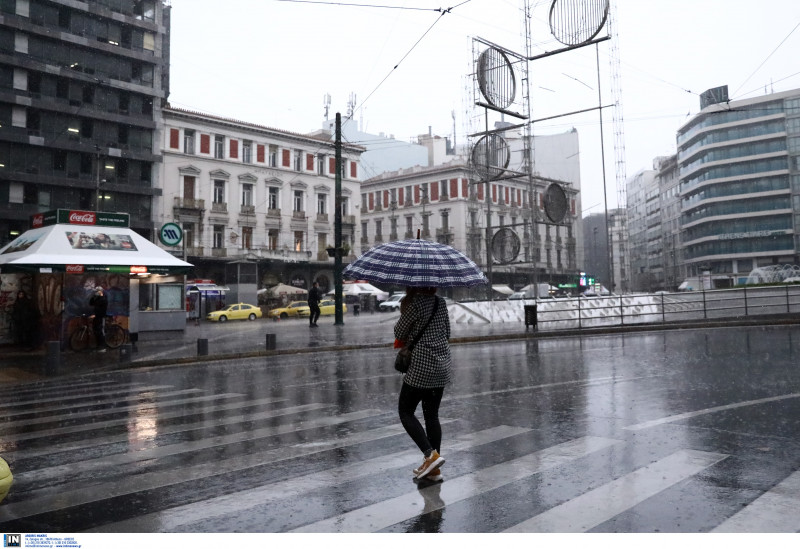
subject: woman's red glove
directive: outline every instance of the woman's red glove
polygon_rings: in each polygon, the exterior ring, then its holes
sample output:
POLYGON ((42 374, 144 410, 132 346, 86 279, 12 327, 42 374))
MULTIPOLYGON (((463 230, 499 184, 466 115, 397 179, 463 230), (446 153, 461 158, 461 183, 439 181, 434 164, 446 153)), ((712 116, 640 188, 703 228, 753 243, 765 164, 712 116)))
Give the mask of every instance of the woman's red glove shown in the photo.
POLYGON ((398 339, 395 339, 394 342, 394 347, 392 348, 399 349, 405 347, 405 342, 398 339))

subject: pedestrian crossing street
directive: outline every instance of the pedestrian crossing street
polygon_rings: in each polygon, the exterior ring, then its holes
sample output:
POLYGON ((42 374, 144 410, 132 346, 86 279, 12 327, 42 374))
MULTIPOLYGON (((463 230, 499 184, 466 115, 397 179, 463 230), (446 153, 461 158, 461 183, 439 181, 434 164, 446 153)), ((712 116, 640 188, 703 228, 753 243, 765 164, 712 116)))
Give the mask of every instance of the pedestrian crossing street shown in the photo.
POLYGON ((800 532, 800 471, 777 471, 750 486, 721 484, 721 472, 734 457, 729 451, 693 448, 688 445, 646 445, 646 423, 604 437, 578 433, 578 429, 563 429, 576 434, 556 437, 535 425, 501 423, 476 426, 443 407, 445 482, 412 481, 410 470, 420 464, 420 456, 396 419, 393 407, 366 407, 348 410, 333 402, 295 402, 289 397, 255 397, 236 392, 210 393, 202 388, 140 382, 110 375, 80 377, 0 389, 0 455, 10 463, 15 479, 10 494, 0 506, 0 530, 35 532, 392 532, 421 531, 464 532, 593 532, 635 531, 800 532))

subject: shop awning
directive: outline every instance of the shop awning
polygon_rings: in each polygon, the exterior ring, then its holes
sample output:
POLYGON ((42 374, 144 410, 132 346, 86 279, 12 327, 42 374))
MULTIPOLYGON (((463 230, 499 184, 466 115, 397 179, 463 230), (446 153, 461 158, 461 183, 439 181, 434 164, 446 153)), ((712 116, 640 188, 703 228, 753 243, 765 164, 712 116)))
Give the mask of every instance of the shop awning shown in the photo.
POLYGON ((121 227, 66 224, 56 224, 28 230, 0 250, 0 272, 17 272, 21 271, 82 273, 87 272, 111 272, 135 274, 179 274, 187 272, 193 265, 170 254, 129 228, 121 227))
POLYGON ((302 288, 301 288, 280 283, 268 289, 262 289, 257 292, 259 295, 264 293, 271 292, 273 296, 286 295, 296 295, 300 294, 305 295, 309 292, 302 288))

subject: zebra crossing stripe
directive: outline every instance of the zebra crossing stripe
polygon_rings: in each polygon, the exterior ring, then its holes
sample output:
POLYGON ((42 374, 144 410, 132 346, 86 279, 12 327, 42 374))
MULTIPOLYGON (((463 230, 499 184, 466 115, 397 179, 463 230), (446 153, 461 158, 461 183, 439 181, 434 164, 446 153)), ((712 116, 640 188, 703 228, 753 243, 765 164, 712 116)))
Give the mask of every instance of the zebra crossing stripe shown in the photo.
POLYGON ((615 480, 579 496, 514 526, 504 531, 516 533, 577 533, 587 531, 657 494, 726 458, 726 455, 692 450, 681 450, 644 467, 638 469, 615 480))
POLYGON ((570 441, 545 449, 472 473, 435 485, 364 507, 292 530, 292 532, 374 532, 406 520, 413 518, 419 514, 420 500, 425 500, 425 496, 439 491, 440 504, 425 504, 426 511, 432 511, 444 507, 445 503, 452 504, 478 495, 533 475, 562 465, 622 442, 619 440, 588 436, 570 441))
MULTIPOLYGON (((82 472, 92 469, 114 466, 189 452, 260 438, 264 436, 271 436, 275 429, 270 427, 255 430, 181 443, 163 445, 141 450, 136 450, 80 461, 78 466, 82 472)), ((222 419, 211 419, 195 424, 188 428, 184 424, 158 430, 160 435, 188 431, 203 430, 224 425, 255 421, 332 407, 328 404, 314 403, 268 411, 260 413, 226 417, 222 419)), ((15 473, 15 483, 19 486, 29 481, 46 484, 50 480, 56 481, 74 472, 76 463, 67 463, 62 465, 15 473)), ((126 440, 130 438, 128 434, 126 440)))
POLYGON ((759 497, 750 504, 715 528, 711 532, 732 533, 793 533, 800 532, 800 475, 800 471, 795 471, 780 483, 759 497))
MULTIPOLYGON (((29 419, 21 419, 3 424, 2 427, 11 427, 16 428, 48 423, 56 423, 66 420, 72 421, 85 418, 96 418, 104 414, 112 414, 124 411, 139 409, 144 405, 148 406, 158 404, 151 400, 145 403, 141 402, 123 407, 113 407, 119 401, 113 400, 103 403, 87 401, 86 403, 75 403, 70 406, 38 409, 17 415, 35 415, 40 416, 29 419), (96 408, 82 412, 71 412, 76 408, 88 408, 90 407, 96 408), (60 413, 68 409, 70 414, 66 415, 60 413), (40 415, 46 412, 52 412, 45 416, 40 415), (105 404, 106 408, 97 408, 105 404)), ((197 389, 181 390, 157 393, 159 398, 174 397, 179 397, 183 395, 196 394, 203 391, 197 389)), ((243 396, 239 393, 232 396, 243 396)), ((126 400, 139 400, 135 398, 126 400)))
MULTIPOLYGON (((235 516, 244 511, 280 500, 299 497, 314 490, 339 486, 343 480, 349 481, 378 474, 385 474, 387 470, 416 465, 420 458, 419 450, 411 450, 378 457, 352 464, 293 478, 214 498, 105 525, 86 532, 144 532, 173 531, 179 527, 223 516, 235 516)), ((456 437, 453 443, 446 446, 444 450, 448 453, 466 450, 527 432, 531 429, 501 425, 496 427, 456 437)))
MULTIPOLYGON (((330 450, 398 435, 406 433, 402 426, 398 425, 360 432, 345 436, 333 435, 330 439, 318 440, 314 443, 280 447, 262 452, 240 456, 215 462, 184 466, 174 469, 125 476, 113 481, 90 486, 71 489, 70 484, 61 484, 53 488, 46 487, 39 491, 29 491, 30 498, 14 503, 6 501, 0 508, 0 523, 36 515, 65 508, 65 501, 72 507, 105 500, 115 497, 174 485, 189 481, 204 480, 211 473, 217 476, 314 454, 330 450)), ((366 410, 345 414, 250 432, 250 439, 300 431, 319 427, 336 425, 383 414, 381 410, 366 410)), ((80 464, 73 464, 72 472, 80 471, 80 464)))
MULTIPOLYGON (((225 424, 273 418, 333 406, 322 404, 310 404, 294 407, 281 408, 256 414, 250 414, 244 420, 242 416, 227 417, 222 419, 210 419, 197 422, 174 425, 164 425, 158 428, 158 435, 174 434, 194 430, 210 428, 225 424)), ((5 453, 17 459, 51 455, 55 452, 70 452, 109 444, 131 442, 131 437, 127 432, 122 434, 92 437, 76 442, 58 444, 48 439, 45 446, 13 452, 5 453)), ((20 438, 41 438, 50 439, 55 436, 59 435, 106 430, 116 426, 127 426, 131 420, 128 416, 118 419, 42 431, 20 438)), ((255 401, 245 401, 205 407, 197 415, 205 415, 214 412, 248 408, 265 403, 279 402, 283 400, 268 398, 255 401)), ((171 412, 158 412, 157 419, 161 422, 171 419, 186 417, 188 412, 184 409, 171 412)), ((242 396, 237 394, 232 394, 201 397, 179 401, 170 401, 169 407, 181 406, 189 402, 210 400, 222 396, 242 396)), ((131 411, 137 412, 137 407, 131 407, 131 411)), ((6 438, 0 444, 1 450, 6 438)))
MULTIPOLYGON (((82 400, 89 403, 92 398, 111 401, 127 398, 133 399, 141 397, 137 392, 148 391, 154 391, 172 388, 170 385, 154 385, 152 386, 139 387, 127 390, 116 388, 116 390, 110 392, 106 391, 90 392, 68 397, 60 396, 21 403, 15 403, 11 405, 0 408, 0 412, 4 418, 48 411, 68 410, 80 404, 82 400), (47 408, 39 408, 40 405, 49 402, 57 402, 63 405, 47 408), (29 408, 22 408, 28 406, 36 406, 29 408)), ((96 402, 95 406, 101 402, 96 402)))

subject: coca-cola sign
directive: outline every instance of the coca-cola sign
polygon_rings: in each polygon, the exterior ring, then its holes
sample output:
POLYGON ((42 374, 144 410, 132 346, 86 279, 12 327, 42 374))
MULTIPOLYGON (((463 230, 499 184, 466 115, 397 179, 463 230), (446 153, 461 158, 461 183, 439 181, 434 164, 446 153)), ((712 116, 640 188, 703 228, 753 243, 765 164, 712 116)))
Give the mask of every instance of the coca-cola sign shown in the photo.
POLYGON ((65 265, 65 272, 68 273, 83 273, 84 271, 84 265, 72 264, 69 264, 65 265))
POLYGON ((80 211, 70 211, 68 219, 70 224, 89 225, 94 225, 96 222, 96 212, 80 211))
POLYGON ((44 215, 40 213, 33 216, 32 219, 31 224, 33 228, 35 228, 43 226, 44 222, 44 215))

